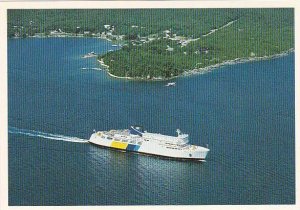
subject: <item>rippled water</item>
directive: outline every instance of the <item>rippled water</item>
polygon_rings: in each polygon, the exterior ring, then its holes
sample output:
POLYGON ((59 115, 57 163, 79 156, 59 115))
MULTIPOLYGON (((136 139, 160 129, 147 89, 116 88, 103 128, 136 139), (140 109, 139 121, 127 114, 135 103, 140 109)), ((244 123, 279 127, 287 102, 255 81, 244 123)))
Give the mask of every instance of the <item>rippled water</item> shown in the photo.
POLYGON ((294 54, 271 60, 241 64, 224 67, 207 74, 175 79, 176 86, 171 88, 164 87, 165 82, 139 82, 111 79, 105 72, 100 70, 95 58, 83 59, 79 57, 89 52, 103 53, 113 48, 109 42, 96 39, 51 38, 47 39, 12 39, 8 40, 9 140, 9 205, 103 205, 210 204, 286 204, 295 203, 295 169, 294 54), (146 130, 174 135, 177 128, 190 135, 191 143, 204 146, 208 144, 211 150, 205 163, 173 161, 129 153, 125 153, 99 148, 89 144, 82 144, 94 130, 124 129, 133 124, 142 124, 146 130))

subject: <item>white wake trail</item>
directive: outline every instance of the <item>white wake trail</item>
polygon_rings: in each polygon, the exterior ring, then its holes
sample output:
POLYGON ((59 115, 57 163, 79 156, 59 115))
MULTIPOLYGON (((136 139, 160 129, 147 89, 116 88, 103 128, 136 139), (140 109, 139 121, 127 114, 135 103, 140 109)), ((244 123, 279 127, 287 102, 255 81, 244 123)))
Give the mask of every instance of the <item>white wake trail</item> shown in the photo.
POLYGON ((14 134, 25 135, 33 137, 38 137, 46 139, 56 140, 59 141, 63 141, 79 143, 88 143, 88 140, 86 139, 79 139, 81 138, 67 136, 55 134, 41 132, 39 131, 30 130, 26 129, 21 129, 13 127, 9 127, 8 132, 14 134))

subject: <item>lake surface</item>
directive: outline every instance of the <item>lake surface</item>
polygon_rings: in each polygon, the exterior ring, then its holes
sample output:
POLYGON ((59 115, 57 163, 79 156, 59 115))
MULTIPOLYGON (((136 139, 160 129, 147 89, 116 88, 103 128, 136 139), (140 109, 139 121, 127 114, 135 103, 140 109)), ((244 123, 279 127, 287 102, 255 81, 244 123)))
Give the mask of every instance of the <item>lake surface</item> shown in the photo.
POLYGON ((191 204, 196 205, 219 204, 295 204, 295 123, 294 54, 270 60, 233 65, 220 68, 206 74, 175 79, 176 87, 165 87, 166 82, 141 82, 113 79, 100 69, 96 58, 82 59, 81 56, 89 52, 103 53, 109 50, 115 50, 111 43, 100 39, 68 38, 29 39, 9 39, 8 44, 8 69, 9 179, 9 205, 168 205, 191 204), (177 128, 190 135, 190 143, 204 146, 209 145, 210 151, 206 163, 175 161, 99 148, 85 143, 77 143, 89 138, 93 130, 125 129, 133 124, 141 124, 148 131, 174 135, 177 128))

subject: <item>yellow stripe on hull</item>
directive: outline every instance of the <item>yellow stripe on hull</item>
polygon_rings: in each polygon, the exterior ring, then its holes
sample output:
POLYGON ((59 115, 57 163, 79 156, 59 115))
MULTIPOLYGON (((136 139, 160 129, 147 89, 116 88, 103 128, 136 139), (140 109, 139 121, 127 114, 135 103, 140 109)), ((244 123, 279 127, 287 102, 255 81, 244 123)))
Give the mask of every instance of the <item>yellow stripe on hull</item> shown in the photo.
POLYGON ((128 145, 128 143, 121 142, 117 141, 113 141, 111 144, 111 147, 119 149, 126 149, 128 145))

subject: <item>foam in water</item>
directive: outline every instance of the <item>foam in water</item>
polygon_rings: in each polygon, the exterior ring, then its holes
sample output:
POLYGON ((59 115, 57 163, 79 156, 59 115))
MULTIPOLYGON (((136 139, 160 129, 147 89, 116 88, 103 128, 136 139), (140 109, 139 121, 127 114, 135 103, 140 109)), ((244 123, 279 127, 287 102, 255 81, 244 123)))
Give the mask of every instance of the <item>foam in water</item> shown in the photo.
POLYGON ((73 142, 78 143, 88 143, 88 140, 84 139, 82 139, 75 137, 71 137, 62 135, 47 133, 42 132, 38 131, 23 129, 21 129, 13 127, 9 127, 8 132, 14 134, 26 135, 28 136, 37 137, 54 140, 61 141, 73 142))

